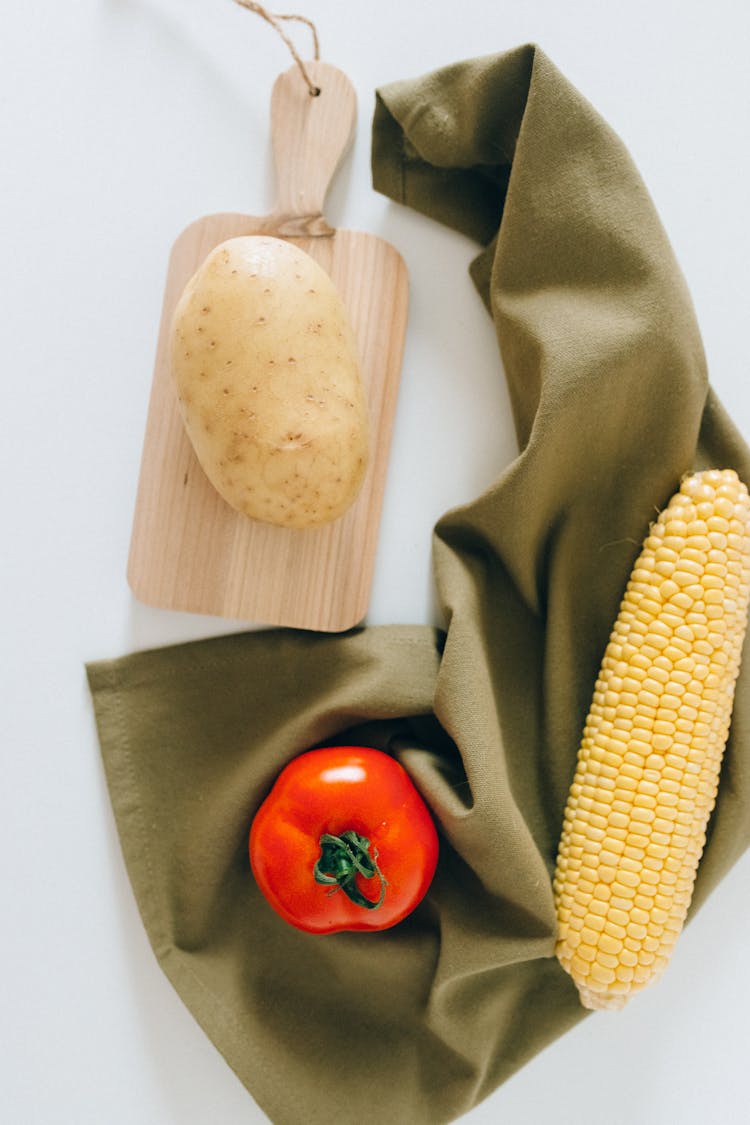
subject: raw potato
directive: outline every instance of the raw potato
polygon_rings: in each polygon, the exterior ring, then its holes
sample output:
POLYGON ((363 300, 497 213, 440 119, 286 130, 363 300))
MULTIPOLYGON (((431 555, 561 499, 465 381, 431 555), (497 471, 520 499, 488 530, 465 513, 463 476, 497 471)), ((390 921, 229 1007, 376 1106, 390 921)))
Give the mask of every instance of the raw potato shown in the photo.
POLYGON ((367 412, 355 341, 344 307, 328 274, 308 255, 289 242, 266 236, 245 236, 227 240, 214 249, 186 287, 175 310, 172 334, 172 368, 185 427, 201 466, 218 492, 233 508, 256 520, 291 528, 312 528, 335 520, 351 506, 362 484, 368 457, 367 412))

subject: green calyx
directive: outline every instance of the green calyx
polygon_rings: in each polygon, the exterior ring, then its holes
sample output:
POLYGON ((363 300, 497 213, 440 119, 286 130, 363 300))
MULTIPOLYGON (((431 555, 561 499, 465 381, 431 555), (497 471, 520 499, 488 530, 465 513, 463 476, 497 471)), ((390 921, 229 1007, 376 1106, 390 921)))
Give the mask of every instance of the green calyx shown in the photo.
POLYGON ((370 840, 349 829, 338 836, 326 833, 320 837, 321 854, 312 871, 316 882, 330 887, 329 895, 341 889, 354 904, 373 911, 381 906, 385 896, 387 883, 377 864, 377 852, 370 854, 370 840), (367 879, 377 878, 379 882, 379 897, 375 901, 364 896, 355 882, 358 874, 367 879))

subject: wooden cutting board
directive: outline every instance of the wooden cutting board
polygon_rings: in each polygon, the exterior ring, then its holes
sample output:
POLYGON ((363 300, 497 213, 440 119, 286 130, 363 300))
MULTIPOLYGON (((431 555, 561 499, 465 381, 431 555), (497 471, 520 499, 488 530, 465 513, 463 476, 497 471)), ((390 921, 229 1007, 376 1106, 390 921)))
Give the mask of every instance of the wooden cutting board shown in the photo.
POLYGON ((155 607, 221 616, 255 623, 340 632, 362 621, 368 607, 405 336, 409 281, 403 259, 389 243, 367 233, 331 229, 321 211, 332 176, 350 141, 356 116, 356 95, 345 74, 320 61, 304 65, 321 92, 313 97, 296 65, 276 79, 271 99, 271 129, 279 184, 277 205, 270 215, 214 214, 195 221, 178 237, 170 257, 128 561, 128 580, 136 598, 155 607), (286 239, 305 250, 329 273, 348 311, 356 337, 369 408, 372 459, 361 492, 352 507, 336 522, 315 530, 282 529, 251 520, 230 508, 205 477, 184 430, 168 364, 170 326, 174 308, 186 283, 216 245, 229 237, 263 233, 286 239))

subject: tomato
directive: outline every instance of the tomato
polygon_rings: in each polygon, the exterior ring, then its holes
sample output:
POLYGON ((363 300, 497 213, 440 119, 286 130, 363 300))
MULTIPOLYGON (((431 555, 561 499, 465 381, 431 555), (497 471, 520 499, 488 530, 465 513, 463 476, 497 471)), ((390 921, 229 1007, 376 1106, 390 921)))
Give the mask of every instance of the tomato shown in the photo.
POLYGON ((290 924, 309 933, 379 930, 394 926, 413 910, 426 894, 435 872, 438 854, 438 835, 428 809, 404 768, 390 755, 369 747, 338 746, 306 751, 286 765, 254 817, 249 836, 250 861, 257 884, 272 907, 290 924))

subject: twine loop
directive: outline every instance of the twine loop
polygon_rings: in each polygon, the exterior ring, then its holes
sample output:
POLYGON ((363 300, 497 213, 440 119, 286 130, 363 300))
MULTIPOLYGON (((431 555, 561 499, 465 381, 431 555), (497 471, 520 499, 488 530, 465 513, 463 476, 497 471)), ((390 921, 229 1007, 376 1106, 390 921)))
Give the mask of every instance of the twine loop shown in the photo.
POLYGON ((311 96, 317 97, 321 92, 320 88, 313 82, 305 65, 291 39, 286 33, 282 25, 282 21, 296 21, 305 24, 311 31, 313 42, 314 60, 318 60, 320 55, 317 31, 313 22, 305 16, 297 14, 279 14, 270 12, 260 4, 249 0, 234 0, 238 5, 258 15, 271 25, 285 43, 301 73, 311 96))

